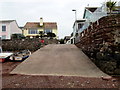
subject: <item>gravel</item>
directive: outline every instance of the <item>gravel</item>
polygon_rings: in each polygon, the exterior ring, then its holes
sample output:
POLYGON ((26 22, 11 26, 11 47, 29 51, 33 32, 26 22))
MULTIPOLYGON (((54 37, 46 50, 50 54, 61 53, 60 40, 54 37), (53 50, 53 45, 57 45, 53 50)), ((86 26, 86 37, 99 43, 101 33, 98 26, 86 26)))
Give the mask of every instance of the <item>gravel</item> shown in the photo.
POLYGON ((112 77, 112 79, 103 80, 102 78, 91 78, 76 76, 49 76, 51 75, 47 76, 48 75, 44 76, 45 75, 40 76, 24 75, 9 74, 15 67, 21 63, 22 62, 4 62, 6 63, 2 63, 2 85, 4 89, 7 88, 117 88, 119 87, 120 89, 120 78, 119 76, 115 77, 112 77))

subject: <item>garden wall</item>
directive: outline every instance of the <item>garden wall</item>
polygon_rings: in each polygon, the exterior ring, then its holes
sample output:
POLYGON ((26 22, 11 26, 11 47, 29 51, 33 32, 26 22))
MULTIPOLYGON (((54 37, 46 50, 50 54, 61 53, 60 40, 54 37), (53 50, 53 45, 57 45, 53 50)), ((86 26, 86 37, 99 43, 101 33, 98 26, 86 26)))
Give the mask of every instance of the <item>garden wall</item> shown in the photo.
POLYGON ((45 42, 43 43, 39 42, 42 40, 38 38, 33 38, 35 39, 25 39, 19 40, 21 39, 9 40, 3 40, 2 43, 2 47, 3 51, 19 51, 23 50, 28 49, 31 51, 35 51, 39 49, 43 46, 49 44, 56 44, 57 42, 57 40, 53 39, 48 40, 50 39, 45 39, 45 42))

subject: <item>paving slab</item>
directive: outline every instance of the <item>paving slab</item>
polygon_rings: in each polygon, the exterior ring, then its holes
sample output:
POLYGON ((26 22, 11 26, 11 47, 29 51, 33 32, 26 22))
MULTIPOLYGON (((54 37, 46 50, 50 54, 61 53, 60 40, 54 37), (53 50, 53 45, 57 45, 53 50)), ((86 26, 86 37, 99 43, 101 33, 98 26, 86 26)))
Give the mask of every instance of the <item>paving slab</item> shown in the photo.
POLYGON ((10 74, 15 74, 32 75, 50 75, 67 76, 74 76, 91 77, 95 77, 108 76, 108 75, 104 73, 88 58, 81 50, 74 45, 70 44, 50 44, 38 50, 32 54, 29 58, 24 61, 13 70, 10 74))

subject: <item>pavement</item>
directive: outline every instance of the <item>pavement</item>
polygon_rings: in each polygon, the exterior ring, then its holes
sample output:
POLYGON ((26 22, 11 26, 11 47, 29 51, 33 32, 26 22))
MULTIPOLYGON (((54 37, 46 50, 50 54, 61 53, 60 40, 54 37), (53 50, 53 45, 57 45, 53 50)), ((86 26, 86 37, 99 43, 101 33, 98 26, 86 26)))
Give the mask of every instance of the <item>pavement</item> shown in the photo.
POLYGON ((99 77, 103 76, 104 77, 108 76, 108 75, 102 72, 87 56, 78 48, 74 45, 63 44, 50 44, 52 45, 48 45, 40 49, 35 52, 27 59, 16 67, 10 74, 14 74, 31 75, 44 75, 61 76, 73 76, 90 77, 99 77))

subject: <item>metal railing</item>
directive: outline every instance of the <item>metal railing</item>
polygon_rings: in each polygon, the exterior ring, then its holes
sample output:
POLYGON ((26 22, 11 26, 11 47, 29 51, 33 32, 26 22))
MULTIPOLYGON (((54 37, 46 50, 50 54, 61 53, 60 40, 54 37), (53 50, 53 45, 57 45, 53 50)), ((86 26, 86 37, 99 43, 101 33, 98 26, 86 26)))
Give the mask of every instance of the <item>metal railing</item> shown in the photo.
POLYGON ((106 4, 101 5, 103 6, 97 8, 91 15, 89 18, 90 19, 87 19, 85 23, 81 29, 79 29, 78 33, 79 31, 79 33, 83 31, 88 28, 91 22, 94 22, 105 16, 107 16, 107 9, 106 4))

